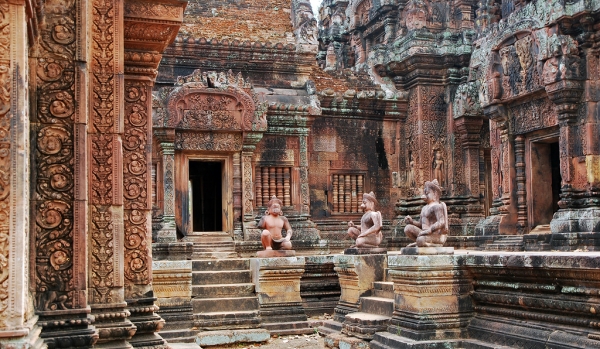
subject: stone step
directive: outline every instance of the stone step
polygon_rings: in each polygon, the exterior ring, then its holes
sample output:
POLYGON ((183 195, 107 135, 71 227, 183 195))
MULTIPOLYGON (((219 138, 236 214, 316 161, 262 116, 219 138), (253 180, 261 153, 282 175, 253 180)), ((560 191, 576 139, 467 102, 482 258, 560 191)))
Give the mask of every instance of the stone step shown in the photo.
POLYGON ((248 258, 241 259, 236 259, 212 260, 196 260, 192 261, 192 271, 210 271, 233 270, 250 270, 250 263, 248 258))
POLYGON ((237 343, 256 343, 265 342, 270 339, 270 333, 264 329, 249 329, 245 330, 230 330, 210 331, 206 331, 198 333, 195 343, 203 347, 208 346, 225 345, 237 343))
POLYGON ((194 253, 195 252, 234 252, 235 248, 233 244, 229 245, 205 245, 197 246, 196 244, 193 248, 194 253))
POLYGON ((194 315, 194 326, 202 330, 242 329, 256 328, 260 327, 260 319, 258 310, 252 310, 250 311, 234 311, 224 312, 226 311, 202 313, 194 315))
POLYGON ((238 258, 239 254, 236 252, 192 252, 192 260, 214 260, 221 259, 238 258))
POLYGON ((332 320, 327 320, 323 322, 323 325, 318 327, 318 331, 320 335, 325 336, 326 336, 333 333, 340 333, 342 329, 342 323, 332 320))
POLYGON ((253 295, 254 291, 254 283, 239 283, 237 284, 217 284, 201 286, 192 286, 192 297, 201 298, 212 298, 228 296, 249 296, 253 295))
POLYGON ((326 348, 331 348, 338 349, 336 348, 353 349, 369 349, 369 343, 359 338, 350 337, 340 333, 333 333, 327 335, 324 339, 324 344, 326 348))
POLYGON ((195 298, 191 300, 194 315, 202 313, 227 312, 236 312, 258 310, 258 299, 254 296, 252 297, 219 298, 195 298))
POLYGON ((378 315, 380 315, 391 318, 394 310, 394 299, 379 297, 372 296, 370 297, 361 297, 360 309, 360 312, 378 315))
POLYGON ((228 284, 251 283, 251 270, 233 270, 229 271, 223 270, 218 272, 212 271, 192 271, 192 286, 205 285, 224 284, 228 284))
POLYGON ((312 334, 315 330, 309 326, 308 321, 301 321, 299 322, 285 322, 269 323, 265 323, 261 324, 261 327, 269 331, 272 335, 276 334, 281 336, 282 335, 312 334))
POLYGON ((162 338, 166 340, 170 343, 194 343, 197 331, 188 329, 182 329, 180 330, 162 330, 158 333, 162 338))
POLYGON ((351 336, 367 340, 371 340, 376 332, 386 331, 392 317, 361 312, 355 312, 357 313, 346 314, 342 329, 342 333, 351 336))
POLYGON ((388 298, 393 300, 394 298, 393 282, 373 282, 373 296, 378 297, 388 298))

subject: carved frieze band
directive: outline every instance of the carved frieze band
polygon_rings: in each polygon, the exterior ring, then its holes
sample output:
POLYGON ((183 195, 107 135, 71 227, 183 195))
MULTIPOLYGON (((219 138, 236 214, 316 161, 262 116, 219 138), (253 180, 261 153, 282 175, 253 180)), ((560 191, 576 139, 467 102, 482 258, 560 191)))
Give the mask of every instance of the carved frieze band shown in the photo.
POLYGON ((177 132, 175 138, 175 149, 180 150, 193 150, 216 151, 241 151, 243 143, 242 134, 240 133, 224 133, 202 132, 177 132))

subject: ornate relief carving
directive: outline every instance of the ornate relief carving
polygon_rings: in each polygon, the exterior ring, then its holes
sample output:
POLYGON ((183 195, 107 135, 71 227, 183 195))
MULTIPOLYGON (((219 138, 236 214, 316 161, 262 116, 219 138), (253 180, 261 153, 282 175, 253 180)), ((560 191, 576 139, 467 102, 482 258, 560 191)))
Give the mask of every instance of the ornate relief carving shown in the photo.
POLYGON ((74 174, 74 113, 75 30, 75 2, 67 5, 55 7, 53 12, 46 14, 45 25, 40 28, 40 56, 35 69, 37 81, 37 110, 35 114, 40 125, 35 132, 34 139, 36 164, 34 181, 35 217, 35 306, 38 311, 63 310, 85 306, 85 299, 79 299, 74 291, 82 286, 74 278, 73 262, 77 235, 73 232, 74 220, 74 174))
POLYGON ((244 152, 242 155, 243 186, 243 212, 244 216, 252 216, 253 212, 253 205, 252 203, 253 199, 253 195, 252 188, 253 190, 252 167, 252 153, 244 152))
POLYGON ((169 95, 167 105, 168 111, 166 126, 176 128, 197 128, 211 130, 218 130, 225 129, 230 130, 265 131, 267 126, 266 117, 267 103, 260 103, 252 97, 251 87, 239 73, 236 77, 230 70, 227 74, 223 72, 203 72, 197 70, 192 74, 185 77, 179 77, 177 85, 182 86, 177 88, 169 95))
POLYGON ((125 238, 124 270, 125 278, 135 284, 149 284, 150 242, 149 229, 150 206, 149 169, 147 147, 149 143, 150 117, 148 108, 151 86, 145 81, 126 80, 125 89, 125 117, 123 143, 123 162, 124 228, 125 238))
POLYGON ((9 21, 9 8, 8 4, 0 4, 0 328, 6 327, 6 320, 10 319, 7 310, 9 306, 9 281, 10 267, 9 262, 11 258, 9 250, 10 240, 10 201, 11 187, 10 183, 11 175, 11 162, 10 151, 11 147, 10 138, 10 119, 12 118, 11 107, 11 89, 12 71, 10 63, 10 49, 11 29, 9 21))
POLYGON ((119 254, 115 252, 117 245, 114 240, 117 220, 123 217, 117 217, 111 207, 115 203, 121 202, 122 198, 119 168, 121 148, 119 136, 120 110, 119 82, 115 79, 118 68, 118 62, 115 54, 120 48, 118 38, 121 34, 117 32, 119 26, 116 10, 112 1, 97 0, 92 2, 92 58, 90 66, 91 76, 91 132, 90 139, 92 143, 91 156, 91 173, 93 179, 90 186, 91 221, 90 228, 90 248, 93 256, 90 260, 91 281, 93 288, 90 293, 92 303, 110 303, 120 301, 112 296, 111 287, 119 286, 115 281, 119 280, 119 254))
POLYGON ((183 9, 181 5, 177 4, 160 4, 128 1, 124 5, 124 17, 138 17, 159 19, 178 20, 183 20, 183 9))
POLYGON ((196 133, 190 132, 183 132, 181 133, 177 133, 175 139, 175 149, 180 150, 197 150, 220 151, 241 151, 243 142, 241 133, 218 133, 200 132, 196 133))
POLYGON ((307 0, 294 0, 292 3, 292 24, 294 29, 294 33, 296 37, 296 44, 299 45, 300 50, 304 52, 309 52, 316 51, 318 47, 317 33, 318 34, 317 22, 314 17, 310 2, 307 0))
POLYGON ((532 92, 542 87, 541 72, 536 63, 537 53, 537 45, 532 35, 528 35, 514 42, 514 44, 502 47, 495 55, 499 55, 499 64, 496 68, 501 71, 502 98, 509 98, 532 92))
POLYGON ((521 134, 540 129, 558 125, 558 116, 552 102, 548 98, 529 101, 524 103, 510 108, 511 116, 511 120, 510 124, 513 134, 521 134))

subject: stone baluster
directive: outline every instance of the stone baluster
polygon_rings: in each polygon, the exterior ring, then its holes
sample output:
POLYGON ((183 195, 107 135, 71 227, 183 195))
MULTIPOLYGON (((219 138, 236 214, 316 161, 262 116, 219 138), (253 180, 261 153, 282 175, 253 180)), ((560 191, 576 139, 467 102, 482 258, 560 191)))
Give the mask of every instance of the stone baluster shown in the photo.
POLYGON ((332 176, 332 181, 333 189, 332 187, 333 193, 332 192, 333 200, 333 212, 338 212, 340 211, 339 206, 339 198, 338 200, 339 192, 339 174, 338 176, 337 174, 332 176))
POLYGON ((259 206, 266 206, 263 202, 262 185, 262 172, 260 167, 257 167, 255 173, 255 183, 256 201, 256 205, 259 206))
POLYGON ((291 199, 290 188, 291 190, 290 181, 291 175, 289 167, 285 167, 284 170, 283 178, 284 182, 284 193, 283 198, 284 206, 291 206, 291 199))

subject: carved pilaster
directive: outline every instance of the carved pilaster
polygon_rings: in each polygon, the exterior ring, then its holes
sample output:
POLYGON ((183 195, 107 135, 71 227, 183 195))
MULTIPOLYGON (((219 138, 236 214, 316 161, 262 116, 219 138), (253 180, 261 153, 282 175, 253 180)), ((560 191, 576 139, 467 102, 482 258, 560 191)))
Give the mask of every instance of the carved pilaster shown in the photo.
POLYGON ((465 167, 464 171, 466 184, 472 197, 479 198, 480 191, 479 170, 479 153, 481 128, 483 124, 483 119, 480 117, 475 117, 461 116, 455 120, 455 125, 459 131, 462 142, 463 149, 465 153, 465 167))
POLYGON ((0 71, 0 146, 0 182, 0 347, 26 348, 40 348, 43 343, 39 338, 41 329, 35 324, 38 316, 32 316, 31 301, 28 284, 29 271, 28 244, 30 234, 29 225, 29 179, 30 173, 29 152, 29 114, 27 94, 27 83, 28 79, 26 14, 25 5, 10 4, 5 2, 0 5, 0 71))
MULTIPOLYGON (((88 162, 86 125, 88 121, 88 85, 87 64, 78 63, 88 61, 87 43, 90 39, 86 30, 77 30, 87 24, 88 14, 87 3, 77 1, 65 3, 50 2, 45 4, 39 28, 39 44, 31 51, 36 57, 30 57, 35 74, 30 77, 31 95, 35 100, 36 111, 31 115, 32 155, 32 183, 30 187, 36 190, 31 196, 31 219, 30 228, 34 236, 31 245, 31 281, 34 292, 36 314, 40 315, 38 323, 42 328, 42 337, 49 348, 90 347, 96 342, 98 335, 90 324, 94 321, 89 314, 87 284, 88 280, 87 205, 88 162)), ((14 21, 24 25, 27 21, 14 21)))
MULTIPOLYGON (((233 222, 234 232, 234 238, 237 239, 243 240, 242 221, 242 174, 241 153, 234 153, 233 156, 233 206, 234 218, 233 222)), ((260 183, 260 176, 256 178, 260 183)))
POLYGON ((174 183, 175 167, 174 138, 170 143, 165 138, 164 142, 159 142, 159 152, 162 158, 163 174, 163 181, 162 185, 163 193, 163 213, 163 226, 157 235, 157 242, 175 242, 177 239, 176 235, 175 214, 175 192, 174 183))
POLYGON ((127 341, 135 333, 136 328, 127 318, 130 314, 126 309, 126 303, 124 297, 124 240, 123 179, 123 98, 124 94, 123 77, 124 66, 122 58, 123 46, 123 3, 119 1, 94 0, 90 3, 91 7, 90 30, 92 36, 90 72, 90 126, 88 130, 90 141, 90 169, 89 244, 91 248, 90 267, 90 303, 99 333, 98 346, 116 348, 132 348, 127 341))
POLYGON ((517 231, 521 234, 527 233, 527 205, 526 188, 525 165, 525 138, 522 134, 515 137, 515 155, 517 202, 517 231))

